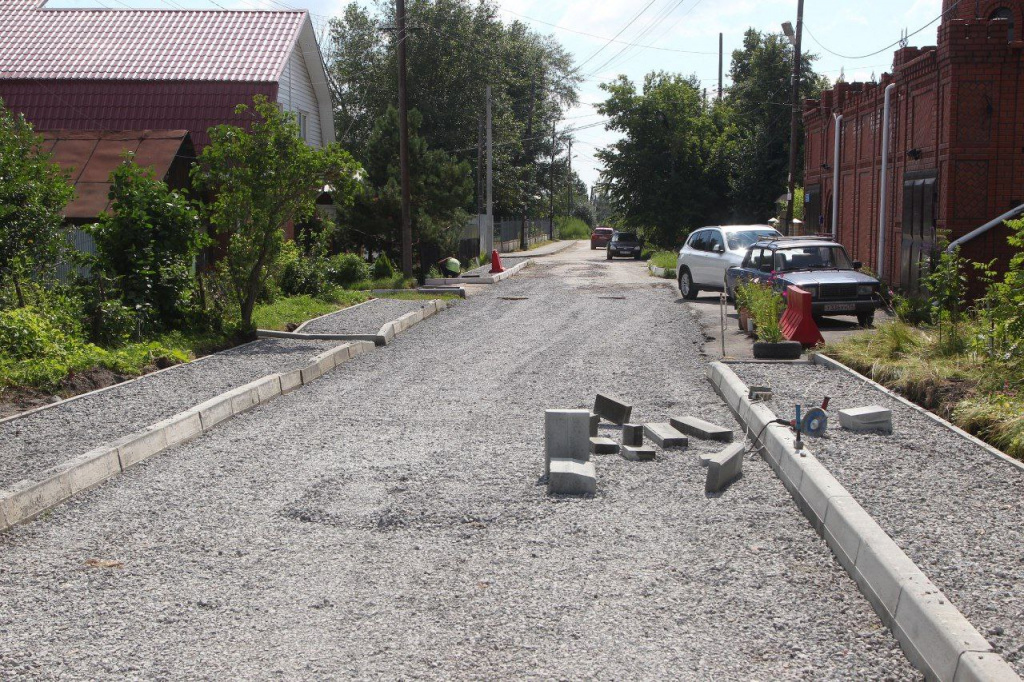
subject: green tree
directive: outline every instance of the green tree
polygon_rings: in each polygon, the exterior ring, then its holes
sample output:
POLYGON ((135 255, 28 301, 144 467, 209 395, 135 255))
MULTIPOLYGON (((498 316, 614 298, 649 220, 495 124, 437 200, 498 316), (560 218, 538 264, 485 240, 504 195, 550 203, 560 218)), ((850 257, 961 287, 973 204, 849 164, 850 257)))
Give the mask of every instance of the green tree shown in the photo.
MULTIPOLYGON (((775 201, 787 188, 791 115, 791 82, 794 50, 785 35, 748 29, 744 36, 743 48, 733 51, 730 73, 732 83, 724 100, 730 125, 727 130, 729 157, 729 203, 734 218, 741 222, 762 222, 775 213, 775 201)), ((812 70, 817 55, 802 54, 801 99, 818 97, 823 89, 828 87, 828 80, 812 70)), ((802 154, 798 153, 797 184, 802 184, 802 154)), ((802 140, 802 129, 798 139, 802 140)))
POLYGON ((252 314, 259 294, 273 273, 273 268, 284 242, 284 227, 310 218, 315 213, 315 201, 327 186, 336 206, 345 207, 351 203, 359 187, 360 166, 348 153, 335 144, 318 150, 302 141, 293 115, 282 111, 263 96, 256 96, 252 105, 239 105, 235 112, 244 119, 244 127, 224 124, 209 129, 211 143, 204 149, 192 171, 193 182, 197 189, 210 193, 212 198, 204 207, 205 215, 217 232, 228 239, 226 253, 220 265, 224 273, 226 286, 239 307, 242 329, 252 329, 252 314))
POLYGON ((181 320, 190 296, 193 266, 200 249, 209 242, 201 227, 197 211, 182 194, 169 189, 165 183, 155 178, 151 169, 140 168, 129 153, 122 164, 111 173, 111 212, 102 216, 89 230, 96 242, 96 254, 92 263, 94 273, 111 279, 125 305, 139 312, 157 326, 165 328, 181 320))
POLYGON ((19 307, 27 305, 22 285, 24 278, 32 272, 40 273, 51 270, 58 261, 67 242, 68 227, 64 223, 62 211, 73 196, 74 189, 67 180, 67 176, 41 147, 42 139, 35 135, 31 126, 22 115, 9 111, 0 99, 0 283, 9 282, 14 286, 19 307))
POLYGON ((642 232, 647 239, 663 246, 675 245, 686 233, 687 229, 709 222, 724 210, 727 167, 722 132, 726 122, 719 109, 705 103, 698 79, 660 72, 647 74, 641 92, 624 76, 601 87, 610 94, 597 111, 609 117, 608 128, 623 134, 619 141, 596 153, 604 165, 604 190, 626 227, 642 232))

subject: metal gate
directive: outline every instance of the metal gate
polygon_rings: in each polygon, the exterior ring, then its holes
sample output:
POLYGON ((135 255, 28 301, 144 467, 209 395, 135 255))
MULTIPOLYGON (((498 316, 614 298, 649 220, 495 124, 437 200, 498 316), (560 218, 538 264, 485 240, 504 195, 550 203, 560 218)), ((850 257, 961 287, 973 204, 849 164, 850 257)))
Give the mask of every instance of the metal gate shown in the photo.
POLYGON ((918 291, 924 261, 931 256, 935 242, 935 209, 937 172, 933 170, 904 173, 900 284, 905 290, 918 291))

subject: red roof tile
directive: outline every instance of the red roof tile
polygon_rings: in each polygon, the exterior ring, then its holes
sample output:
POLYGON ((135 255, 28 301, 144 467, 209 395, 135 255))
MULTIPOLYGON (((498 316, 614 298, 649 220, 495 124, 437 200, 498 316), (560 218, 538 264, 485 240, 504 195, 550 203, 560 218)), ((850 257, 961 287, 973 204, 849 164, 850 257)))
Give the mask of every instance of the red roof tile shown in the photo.
POLYGON ((40 9, 37 2, 21 0, 0 0, 0 79, 183 80, 276 82, 307 19, 306 11, 97 10, 40 9))

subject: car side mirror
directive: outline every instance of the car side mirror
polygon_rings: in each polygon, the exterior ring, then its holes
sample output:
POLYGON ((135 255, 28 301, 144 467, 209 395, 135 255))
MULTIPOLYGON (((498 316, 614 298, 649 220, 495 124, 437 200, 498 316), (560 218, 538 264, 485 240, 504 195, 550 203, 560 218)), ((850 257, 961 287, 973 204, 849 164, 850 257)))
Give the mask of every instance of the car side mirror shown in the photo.
POLYGON ((859 270, 863 267, 863 263, 860 261, 853 261, 853 269, 855 270, 859 270))
POLYGON ((714 250, 715 252, 721 254, 725 252, 724 246, 720 245, 716 245, 715 249, 714 250))

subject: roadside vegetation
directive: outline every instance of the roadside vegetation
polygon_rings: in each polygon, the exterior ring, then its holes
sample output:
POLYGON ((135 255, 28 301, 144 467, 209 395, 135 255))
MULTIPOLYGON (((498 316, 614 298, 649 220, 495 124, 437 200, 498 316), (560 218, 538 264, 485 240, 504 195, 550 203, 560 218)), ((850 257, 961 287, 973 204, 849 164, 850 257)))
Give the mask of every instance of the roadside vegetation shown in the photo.
POLYGON ((823 352, 938 414, 1018 459, 1024 460, 1024 221, 1011 221, 1010 244, 1017 249, 1003 277, 996 277, 990 264, 968 263, 957 250, 932 257, 923 280, 925 295, 918 297, 894 297, 891 304, 898 320, 878 326, 877 330, 825 346, 823 352), (968 271, 976 270, 987 285, 985 296, 966 306, 968 271))
POLYGON ((669 270, 675 271, 677 264, 677 260, 678 256, 677 252, 671 251, 656 251, 650 255, 649 261, 652 265, 669 270))
POLYGON ((562 216, 555 219, 555 235, 557 239, 566 240, 578 240, 589 239, 591 234, 591 228, 586 222, 579 218, 562 216))

